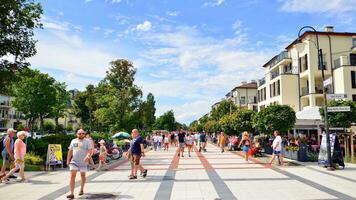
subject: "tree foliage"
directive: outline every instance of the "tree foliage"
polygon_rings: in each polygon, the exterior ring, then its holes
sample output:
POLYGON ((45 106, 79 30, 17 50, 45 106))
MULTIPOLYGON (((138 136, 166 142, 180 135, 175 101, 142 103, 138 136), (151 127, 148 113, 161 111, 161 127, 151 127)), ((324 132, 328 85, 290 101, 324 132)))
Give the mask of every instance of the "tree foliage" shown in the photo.
MULTIPOLYGON (((355 102, 351 101, 338 100, 328 101, 328 107, 329 107, 350 106, 351 110, 350 112, 328 112, 328 121, 331 127, 338 127, 347 128, 351 127, 352 123, 356 122, 356 106, 355 102)), ((324 108, 320 108, 320 113, 323 120, 325 120, 324 114, 324 108)))
POLYGON ((138 116, 141 120, 143 124, 143 128, 148 131, 152 130, 154 124, 156 119, 155 116, 156 109, 155 106, 155 99, 153 94, 151 93, 150 92, 147 96, 146 101, 142 103, 141 108, 141 112, 142 110, 141 116, 138 116))
POLYGON ((38 70, 24 69, 18 76, 19 80, 14 89, 15 98, 11 104, 24 114, 27 120, 28 118, 31 128, 37 118, 40 118, 41 122, 41 129, 43 126, 43 119, 52 115, 53 107, 56 103, 56 95, 55 80, 47 74, 41 74, 38 70))
POLYGON ((232 113, 237 110, 237 108, 232 101, 228 100, 223 100, 225 101, 221 101, 217 108, 213 108, 211 112, 211 116, 214 120, 218 120, 222 118, 224 115, 232 113))
POLYGON ((242 109, 235 112, 231 115, 232 121, 234 128, 234 130, 240 133, 246 131, 251 132, 249 133, 254 132, 253 123, 253 119, 255 114, 257 114, 254 111, 245 109, 242 109))
POLYGON ((283 131, 287 131, 294 127, 296 121, 296 117, 295 112, 290 106, 286 105, 270 105, 256 114, 253 121, 254 125, 254 128, 257 128, 261 133, 272 134, 274 130, 277 130, 283 132, 283 131))
POLYGON ((35 44, 36 40, 32 37, 34 36, 33 29, 42 27, 40 20, 43 11, 41 5, 31 0, 2 0, 0 6, 0 91, 4 91, 9 88, 6 87, 13 79, 14 72, 29 65, 26 61, 26 59, 36 54, 35 44), (13 62, 9 60, 13 58, 13 62))
POLYGON ((64 117, 66 109, 67 109, 68 105, 69 98, 69 94, 66 89, 66 87, 67 87, 65 83, 55 82, 53 85, 53 86, 55 90, 55 97, 56 99, 52 107, 52 110, 51 117, 54 117, 56 127, 60 126, 59 125, 58 120, 60 117, 64 117))
POLYGON ((169 110, 159 117, 157 119, 153 127, 154 127, 155 130, 163 130, 172 131, 177 129, 177 125, 175 119, 173 110, 169 110))

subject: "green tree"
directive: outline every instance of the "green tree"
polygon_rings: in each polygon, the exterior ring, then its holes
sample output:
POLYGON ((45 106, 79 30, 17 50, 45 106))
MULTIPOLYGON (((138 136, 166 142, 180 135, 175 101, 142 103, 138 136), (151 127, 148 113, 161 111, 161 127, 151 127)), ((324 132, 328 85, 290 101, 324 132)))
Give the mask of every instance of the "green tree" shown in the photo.
POLYGON ((221 101, 217 108, 213 108, 211 114, 211 116, 213 119, 218 121, 220 119, 225 115, 227 114, 231 114, 237 110, 237 108, 232 101, 228 100, 221 101))
POLYGON ((133 128, 137 125, 135 112, 139 112, 139 108, 142 102, 141 100, 142 92, 140 88, 134 84, 134 77, 136 73, 136 69, 130 61, 121 59, 110 62, 111 68, 107 73, 105 79, 99 83, 96 94, 96 100, 98 107, 94 112, 94 116, 102 126, 108 127, 114 130, 129 130, 133 128))
POLYGON ((221 131, 221 126, 220 128, 219 122, 213 119, 212 119, 208 121, 207 121, 204 126, 204 130, 208 132, 208 133, 212 133, 221 131))
POLYGON ((154 125, 156 119, 155 116, 155 112, 156 112, 154 95, 151 93, 150 92, 147 96, 146 101, 142 103, 142 119, 143 125, 145 130, 152 130, 152 126, 154 125))
POLYGON ((54 104, 52 108, 52 112, 51 117, 54 117, 55 121, 55 126, 58 127, 59 125, 58 120, 60 117, 64 117, 66 109, 67 109, 69 98, 69 94, 66 90, 66 84, 64 83, 59 82, 55 82, 53 85, 55 89, 55 100, 54 104))
POLYGON ((172 131, 177 129, 176 124, 176 123, 173 110, 169 110, 171 111, 168 111, 159 117, 157 119, 154 125, 154 129, 157 130, 163 130, 172 131))
POLYGON ((87 107, 89 114, 89 121, 88 119, 89 130, 93 130, 92 129, 94 126, 94 112, 96 109, 97 108, 95 95, 96 89, 94 85, 90 84, 86 87, 86 95, 85 106, 87 107))
POLYGON ((254 126, 254 128, 258 129, 260 133, 272 134, 274 130, 277 130, 283 132, 283 131, 287 131, 294 127, 296 121, 296 117, 295 112, 290 106, 286 105, 271 105, 262 110, 256 114, 253 120, 254 126))
POLYGON ((221 118, 220 119, 218 122, 220 129, 226 133, 226 134, 231 135, 234 133, 235 133, 234 125, 233 120, 233 116, 228 114, 225 115, 221 118))
POLYGON ((36 28, 41 28, 42 26, 40 19, 43 13, 42 6, 38 3, 36 3, 32 0, 2 0, 0 6, 0 91, 4 91, 8 89, 8 86, 13 79, 14 72, 29 65, 26 61, 26 59, 36 54, 35 44, 36 42, 33 37, 34 35, 33 30, 36 28), (12 62, 7 58, 13 58, 12 62))
POLYGON ((203 124, 202 124, 197 120, 196 120, 192 122, 191 123, 189 126, 189 130, 196 132, 204 131, 202 130, 204 129, 203 124))
MULTIPOLYGON (((351 101, 337 100, 333 100, 328 102, 328 107, 351 106, 350 107, 351 111, 349 112, 328 112, 328 121, 331 127, 338 127, 347 128, 351 127, 352 123, 356 122, 356 107, 355 102, 351 101)), ((320 108, 320 113, 321 115, 323 120, 325 120, 324 115, 324 108, 320 108)))
POLYGON ((234 127, 234 130, 237 132, 244 132, 242 131, 254 132, 253 121, 254 115, 256 114, 254 111, 245 109, 242 109, 235 112, 231 115, 231 122, 234 127))
POLYGON ((43 130, 47 132, 53 132, 56 128, 55 124, 51 121, 45 120, 43 126, 43 130))
POLYGON ((28 119, 31 129, 36 119, 39 118, 41 123, 41 130, 43 127, 43 119, 51 115, 53 107, 56 101, 56 89, 54 86, 55 80, 47 74, 41 74, 38 70, 24 69, 19 75, 19 80, 14 89, 15 98, 11 104, 20 111, 24 113, 26 119, 28 119))
POLYGON ((87 124, 89 121, 90 117, 89 113, 89 109, 86 105, 85 103, 87 98, 87 93, 85 92, 80 92, 75 96, 74 100, 73 109, 74 107, 74 112, 75 116, 80 118, 82 123, 83 124, 87 124))

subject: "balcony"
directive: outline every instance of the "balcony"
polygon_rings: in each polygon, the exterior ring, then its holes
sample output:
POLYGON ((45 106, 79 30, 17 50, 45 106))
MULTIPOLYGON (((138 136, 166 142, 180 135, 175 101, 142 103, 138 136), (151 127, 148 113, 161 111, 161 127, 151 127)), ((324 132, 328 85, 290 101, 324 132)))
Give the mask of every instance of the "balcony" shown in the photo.
POLYGON ((269 66, 271 68, 282 61, 286 59, 290 59, 289 60, 291 59, 288 54, 288 51, 282 51, 282 52, 274 57, 268 62, 264 65, 264 67, 269 66))
POLYGON ((301 94, 302 96, 309 95, 309 88, 307 87, 303 87, 302 90, 301 94))
POLYGON ((355 57, 345 56, 340 56, 340 57, 334 60, 334 68, 338 68, 344 66, 356 66, 356 59, 355 57))
POLYGON ((277 70, 272 72, 271 73, 271 80, 272 80, 280 75, 279 71, 277 70))
POLYGON ((259 86, 261 86, 265 84, 265 78, 261 78, 263 79, 258 80, 259 84, 259 86))

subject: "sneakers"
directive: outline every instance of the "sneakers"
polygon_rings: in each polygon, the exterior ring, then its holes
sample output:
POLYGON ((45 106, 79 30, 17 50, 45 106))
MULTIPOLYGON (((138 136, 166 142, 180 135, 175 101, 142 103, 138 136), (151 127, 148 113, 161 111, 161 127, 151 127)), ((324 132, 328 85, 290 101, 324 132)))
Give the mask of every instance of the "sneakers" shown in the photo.
POLYGON ((17 177, 13 175, 12 175, 10 176, 9 177, 9 178, 14 179, 18 178, 17 177))
POLYGON ((68 199, 74 199, 74 195, 72 194, 68 195, 65 197, 68 199))
POLYGON ((84 195, 84 192, 82 191, 80 191, 78 195, 80 196, 84 195))
POLYGON ((137 179, 137 176, 132 176, 128 179, 130 180, 137 179))
POLYGON ((146 169, 145 169, 142 175, 144 178, 148 175, 147 174, 148 170, 146 169))

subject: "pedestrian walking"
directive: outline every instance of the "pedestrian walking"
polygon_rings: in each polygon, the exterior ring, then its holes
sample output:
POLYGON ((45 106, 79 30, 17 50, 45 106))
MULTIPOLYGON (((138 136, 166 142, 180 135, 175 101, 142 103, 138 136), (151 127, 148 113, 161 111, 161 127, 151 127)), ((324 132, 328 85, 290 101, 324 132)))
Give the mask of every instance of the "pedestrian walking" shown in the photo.
POLYGON ((66 196, 69 199, 73 199, 74 197, 75 179, 78 171, 80 172, 81 178, 79 197, 80 196, 84 195, 84 188, 86 180, 86 173, 88 170, 89 166, 89 162, 91 155, 93 146, 92 145, 90 141, 84 137, 85 132, 82 128, 77 131, 77 138, 73 139, 70 144, 69 149, 67 156, 67 165, 69 166, 70 172, 70 194, 66 196))
POLYGON ((171 132, 170 135, 170 142, 173 147, 173 144, 175 144, 175 136, 174 132, 171 132))
POLYGON ((224 149, 226 142, 226 138, 227 140, 225 133, 223 132, 221 132, 219 139, 220 144, 219 145, 221 148, 221 153, 225 152, 224 151, 224 149))
POLYGON ((199 139, 199 151, 200 153, 203 149, 204 152, 206 152, 206 147, 205 149, 206 145, 206 140, 207 142, 206 134, 207 133, 203 132, 201 134, 200 132, 199 139))
POLYGON ((106 171, 107 169, 107 162, 106 164, 107 156, 107 150, 105 145, 105 141, 104 140, 100 140, 99 142, 100 146, 99 155, 99 167, 98 165, 97 171, 100 171, 103 167, 106 171))
POLYGON ((187 148, 188 150, 188 156, 191 157, 191 152, 193 147, 194 141, 194 137, 190 134, 192 133, 188 133, 188 134, 185 139, 187 148))
POLYGON ((182 157, 184 157, 183 152, 184 154, 185 142, 185 135, 186 135, 184 131, 183 133, 182 129, 180 132, 179 130, 178 137, 178 141, 179 145, 178 149, 179 147, 178 158, 181 154, 182 157))
POLYGON ((160 151, 162 148, 163 142, 163 138, 161 134, 161 132, 158 136, 158 147, 157 147, 160 151))
POLYGON ((155 135, 154 133, 153 140, 154 146, 154 150, 157 151, 158 147, 159 140, 158 133, 156 133, 155 135))
POLYGON ((279 131, 274 131, 274 135, 275 137, 272 144, 273 152, 272 157, 269 164, 272 164, 276 156, 279 158, 279 164, 283 166, 283 157, 281 152, 282 150, 282 139, 280 135, 279 131))
POLYGON ((25 167, 25 163, 24 159, 26 152, 26 145, 23 140, 24 140, 27 134, 27 132, 25 131, 21 131, 17 133, 17 138, 14 144, 14 154, 15 164, 15 168, 11 169, 9 173, 5 176, 2 178, 0 182, 7 182, 9 177, 18 170, 19 170, 19 174, 21 178, 21 182, 27 182, 27 180, 24 173, 25 167))
POLYGON ((131 133, 131 135, 133 139, 130 143, 129 154, 130 154, 131 162, 133 166, 132 176, 129 177, 130 181, 132 179, 137 179, 137 172, 139 169, 142 173, 143 171, 143 177, 145 177, 147 176, 147 172, 148 170, 143 167, 140 163, 140 161, 141 157, 145 157, 145 154, 143 140, 139 133, 137 129, 133 129, 131 133))
POLYGON ((240 148, 242 144, 243 145, 242 147, 243 153, 244 151, 245 161, 248 162, 249 152, 251 145, 251 141, 249 137, 249 133, 247 131, 243 132, 243 135, 239 145, 240 148))
MULTIPOLYGON (((17 131, 12 128, 7 129, 7 133, 6 137, 2 140, 2 144, 0 144, 1 145, 3 146, 3 149, 1 153, 3 162, 2 165, 0 177, 1 178, 5 176, 7 164, 14 163, 15 158, 14 157, 14 151, 13 153, 14 147, 14 138, 13 140, 14 135, 16 132, 17 131)), ((16 176, 12 175, 8 178, 17 178, 16 176)), ((10 167, 9 172, 11 169, 11 164, 10 167)))
POLYGON ((168 152, 169 144, 169 138, 167 135, 164 139, 164 150, 167 150, 168 152))
POLYGON ((91 134, 88 130, 85 134, 85 136, 90 142, 92 146, 92 149, 90 157, 89 162, 91 169, 91 170, 95 170, 95 165, 92 157, 94 153, 94 140, 91 138, 91 134))

